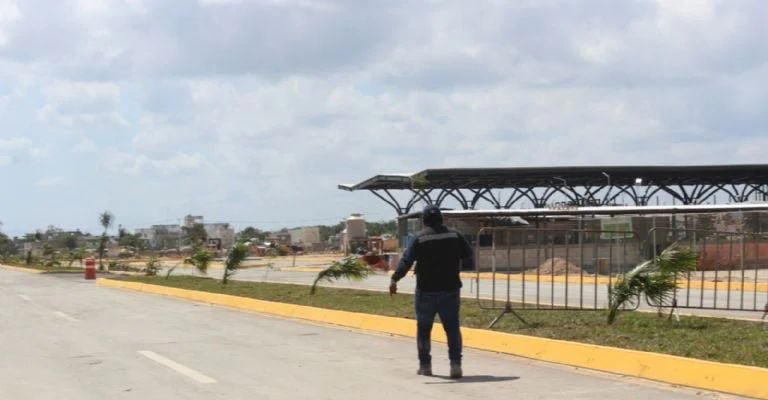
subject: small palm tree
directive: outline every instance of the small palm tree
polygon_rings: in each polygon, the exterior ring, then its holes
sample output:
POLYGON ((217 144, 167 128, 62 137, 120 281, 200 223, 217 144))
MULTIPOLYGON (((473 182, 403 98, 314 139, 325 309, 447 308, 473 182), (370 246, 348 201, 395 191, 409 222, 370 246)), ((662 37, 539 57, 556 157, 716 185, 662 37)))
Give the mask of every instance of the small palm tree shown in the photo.
POLYGON ((68 266, 71 267, 75 260, 79 261, 80 266, 82 266, 83 259, 85 258, 86 253, 86 249, 83 247, 80 248, 71 250, 69 254, 69 262, 68 266))
POLYGON ((145 266, 145 272, 146 276, 155 276, 160 271, 162 267, 161 264, 157 258, 153 256, 154 257, 150 257, 145 266))
POLYGON ((263 278, 262 280, 264 281, 267 280, 269 272, 270 271, 274 269, 275 269, 274 264, 273 263, 269 263, 265 266, 263 278))
POLYGON ((43 255, 44 259, 42 264, 47 267, 55 267, 60 265, 60 264, 56 250, 50 245, 46 243, 43 247, 43 255))
POLYGON ((366 278, 371 271, 370 268, 355 257, 349 256, 337 261, 335 261, 327 268, 323 271, 319 272, 310 290, 310 294, 315 294, 317 284, 323 280, 330 282, 342 278, 353 280, 362 280, 366 278))
POLYGON ((184 259, 183 263, 195 266, 198 271, 202 274, 207 274, 207 270, 209 263, 213 260, 214 256, 211 252, 205 249, 199 249, 189 257, 184 259))
POLYGON ((681 247, 677 243, 673 243, 658 256, 651 260, 644 261, 616 281, 609 294, 610 305, 607 323, 612 324, 615 320, 619 311, 630 299, 637 298, 643 293, 653 304, 662 305, 666 301, 670 299, 677 284, 675 274, 696 270, 698 255, 689 248, 681 247))
POLYGON ((99 256, 99 261, 100 269, 103 270, 104 269, 103 258, 106 251, 108 239, 107 235, 109 227, 111 227, 114 221, 114 215, 106 210, 99 214, 99 222, 104 229, 104 231, 101 237, 98 250, 99 256))
POLYGON ((226 284, 231 277, 239 269, 241 264, 248 256, 248 246, 243 242, 237 242, 228 253, 225 262, 222 284, 226 284))

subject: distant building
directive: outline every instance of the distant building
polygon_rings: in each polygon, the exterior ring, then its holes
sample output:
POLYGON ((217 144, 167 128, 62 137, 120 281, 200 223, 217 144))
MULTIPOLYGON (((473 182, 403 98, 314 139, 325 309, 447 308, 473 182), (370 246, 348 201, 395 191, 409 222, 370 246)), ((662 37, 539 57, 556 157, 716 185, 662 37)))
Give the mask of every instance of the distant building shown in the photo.
POLYGON ((196 224, 203 224, 204 222, 204 217, 200 216, 186 215, 183 220, 183 226, 188 228, 191 227, 196 224))
POLYGON ((365 221, 361 214, 354 213, 345 220, 345 228, 342 234, 342 251, 346 254, 354 251, 359 248, 363 248, 367 247, 367 242, 368 236, 365 221))
POLYGON ((203 226, 206 232, 209 241, 212 240, 219 242, 222 249, 226 249, 232 247, 235 241, 235 232, 229 223, 211 223, 205 224, 204 222, 203 226))
POLYGON ((147 242, 150 247, 155 247, 155 230, 152 228, 140 228, 135 230, 135 232, 139 237, 147 242))
POLYGON ((266 239, 266 242, 277 245, 291 245, 291 234, 286 231, 281 231, 279 232, 273 232, 269 233, 266 239))
POLYGON ((146 240, 150 247, 154 249, 160 249, 177 248, 181 246, 182 240, 182 230, 180 225, 172 224, 165 224, 161 225, 152 225, 150 228, 138 229, 136 231, 142 239, 146 240))
POLYGON ((183 225, 172 224, 162 225, 153 225, 149 228, 143 228, 135 230, 142 239, 146 240, 150 247, 156 249, 180 248, 184 243, 184 232, 183 227, 188 228, 198 224, 203 225, 210 243, 216 243, 216 246, 225 249, 233 246, 235 239, 235 230, 227 223, 204 223, 204 216, 199 216, 188 215, 183 218, 183 225))
POLYGON ((34 257, 41 257, 43 252, 42 247, 43 249, 43 242, 24 242, 23 245, 23 254, 30 254, 34 257))
POLYGON ((289 231, 291 244, 309 246, 316 244, 321 242, 320 238, 320 234, 319 227, 303 227, 295 229, 289 231))

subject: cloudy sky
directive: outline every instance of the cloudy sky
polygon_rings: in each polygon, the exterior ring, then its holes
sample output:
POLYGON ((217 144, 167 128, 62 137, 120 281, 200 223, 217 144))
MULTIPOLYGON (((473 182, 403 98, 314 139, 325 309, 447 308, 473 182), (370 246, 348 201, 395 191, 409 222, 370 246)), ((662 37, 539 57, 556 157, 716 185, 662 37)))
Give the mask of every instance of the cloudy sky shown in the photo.
POLYGON ((370 194, 340 192, 336 184, 359 181, 377 173, 418 171, 430 167, 533 166, 592 164, 688 164, 765 162, 768 139, 768 5, 763 1, 599 1, 504 1, 145 0, 0 0, 0 178, 0 218, 4 232, 15 235, 50 225, 96 231, 98 211, 109 208, 128 229, 175 221, 187 213, 203 214, 208 219, 269 228, 333 222, 353 211, 366 212, 371 220, 390 218, 395 214, 370 194))

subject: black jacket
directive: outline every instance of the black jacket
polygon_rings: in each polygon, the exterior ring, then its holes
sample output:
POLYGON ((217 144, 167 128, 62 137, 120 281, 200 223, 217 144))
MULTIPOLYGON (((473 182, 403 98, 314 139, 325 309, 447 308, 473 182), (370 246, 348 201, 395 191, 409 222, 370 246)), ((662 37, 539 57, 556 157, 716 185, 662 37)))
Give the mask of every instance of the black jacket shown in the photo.
POLYGON ((416 265, 415 273, 417 278, 417 288, 421 291, 447 291, 459 289, 462 285, 459 277, 462 261, 465 268, 473 268, 473 252, 467 240, 459 232, 441 225, 437 227, 427 227, 416 234, 404 252, 397 269, 391 279, 397 281, 404 277, 415 261, 416 265))

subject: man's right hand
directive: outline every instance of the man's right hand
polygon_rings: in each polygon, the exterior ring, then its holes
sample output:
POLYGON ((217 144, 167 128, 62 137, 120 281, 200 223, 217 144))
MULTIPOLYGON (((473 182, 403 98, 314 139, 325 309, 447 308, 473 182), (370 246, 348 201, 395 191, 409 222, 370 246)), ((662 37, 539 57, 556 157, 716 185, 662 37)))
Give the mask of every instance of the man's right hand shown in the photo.
POLYGON ((389 288, 389 292, 390 296, 391 296, 397 293, 397 284, 395 281, 391 281, 389 288))

